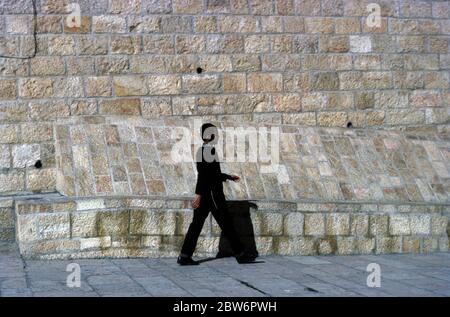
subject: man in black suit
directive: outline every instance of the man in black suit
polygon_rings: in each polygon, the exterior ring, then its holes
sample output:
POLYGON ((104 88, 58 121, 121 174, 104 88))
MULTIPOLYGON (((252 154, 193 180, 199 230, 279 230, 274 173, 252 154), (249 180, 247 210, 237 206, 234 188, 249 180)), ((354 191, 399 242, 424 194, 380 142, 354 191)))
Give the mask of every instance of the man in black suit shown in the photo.
POLYGON ((198 175, 195 193, 195 197, 192 202, 192 206, 194 209, 194 216, 187 233, 179 256, 177 262, 181 265, 196 265, 200 263, 193 260, 192 257, 201 231, 205 221, 210 211, 230 244, 236 257, 237 263, 248 263, 254 261, 255 257, 244 252, 244 247, 237 234, 228 211, 225 197, 223 191, 223 182, 229 180, 236 182, 240 180, 239 176, 226 174, 221 172, 220 165, 214 145, 217 141, 218 133, 217 127, 210 123, 202 124, 201 130, 202 138, 204 142, 202 146, 196 154, 197 169, 198 175))

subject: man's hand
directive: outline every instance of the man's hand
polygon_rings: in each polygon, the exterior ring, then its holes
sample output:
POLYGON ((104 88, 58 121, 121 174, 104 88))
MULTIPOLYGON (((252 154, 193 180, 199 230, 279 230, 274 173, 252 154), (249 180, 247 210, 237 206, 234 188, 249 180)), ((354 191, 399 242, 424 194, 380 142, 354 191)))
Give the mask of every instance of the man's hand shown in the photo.
POLYGON ((235 182, 239 182, 240 181, 240 177, 236 175, 231 175, 231 180, 235 182))
POLYGON ((195 209, 199 207, 200 206, 201 196, 201 195, 196 194, 193 200, 192 201, 192 207, 195 209))

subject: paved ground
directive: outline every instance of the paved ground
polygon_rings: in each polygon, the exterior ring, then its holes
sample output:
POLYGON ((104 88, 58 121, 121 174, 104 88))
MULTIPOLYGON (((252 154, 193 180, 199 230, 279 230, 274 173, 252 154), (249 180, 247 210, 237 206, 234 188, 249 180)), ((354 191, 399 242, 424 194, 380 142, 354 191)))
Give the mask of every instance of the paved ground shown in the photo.
POLYGON ((176 264, 174 259, 111 259, 60 261, 23 261, 14 244, 0 244, 0 296, 238 296, 450 296, 450 253, 439 253, 431 255, 336 256, 317 257, 307 256, 291 257, 271 256, 259 258, 265 263, 246 265, 238 265, 234 259, 220 259, 204 262, 199 267, 181 267, 176 264), (368 263, 379 263, 381 270, 381 288, 369 288, 366 283, 368 274, 366 270, 368 263), (68 263, 79 263, 81 270, 81 288, 69 288, 66 283, 69 274, 66 270, 68 263))

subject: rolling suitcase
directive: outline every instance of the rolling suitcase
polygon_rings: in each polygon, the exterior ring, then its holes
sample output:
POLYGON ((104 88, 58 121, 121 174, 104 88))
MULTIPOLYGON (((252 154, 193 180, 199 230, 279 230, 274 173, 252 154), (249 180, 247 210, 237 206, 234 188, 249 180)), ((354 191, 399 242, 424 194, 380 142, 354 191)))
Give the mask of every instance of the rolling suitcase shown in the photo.
MULTIPOLYGON (((252 221, 250 215, 250 208, 257 208, 257 205, 248 201, 227 201, 228 211, 232 219, 232 222, 239 237, 244 245, 244 248, 246 252, 258 258, 258 252, 256 246, 253 226, 252 221)), ((234 256, 234 254, 227 239, 226 239, 222 233, 220 237, 219 246, 219 250, 216 257, 219 258, 234 256)))

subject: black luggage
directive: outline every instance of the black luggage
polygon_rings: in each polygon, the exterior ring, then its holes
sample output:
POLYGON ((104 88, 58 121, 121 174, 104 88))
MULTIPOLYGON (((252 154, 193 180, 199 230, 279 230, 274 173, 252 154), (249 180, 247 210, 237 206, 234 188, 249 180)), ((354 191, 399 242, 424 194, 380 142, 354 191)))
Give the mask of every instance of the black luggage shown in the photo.
MULTIPOLYGON (((257 205, 248 201, 227 201, 228 211, 235 229, 241 240, 244 245, 244 248, 247 253, 256 257, 258 257, 258 252, 256 246, 253 226, 250 215, 250 208, 257 208, 257 205)), ((219 250, 216 257, 219 258, 234 256, 234 254, 227 239, 226 239, 222 233, 220 237, 219 246, 219 250)))

